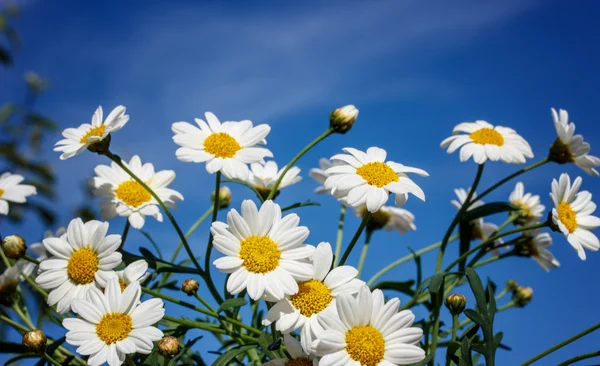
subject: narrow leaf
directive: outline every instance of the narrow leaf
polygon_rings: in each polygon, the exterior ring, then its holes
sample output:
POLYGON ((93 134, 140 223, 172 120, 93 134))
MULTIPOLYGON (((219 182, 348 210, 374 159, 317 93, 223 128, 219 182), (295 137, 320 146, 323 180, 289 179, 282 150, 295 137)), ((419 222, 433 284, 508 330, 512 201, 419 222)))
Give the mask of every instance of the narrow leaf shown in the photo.
MULTIPOLYGON (((471 240, 472 234, 472 227, 469 221, 461 221, 459 225, 460 240, 459 247, 459 257, 463 256, 463 255, 469 251, 470 247, 471 240)), ((459 263, 458 272, 464 272, 465 267, 467 259, 465 256, 459 263)))
POLYGON ((437 294, 443 286, 444 278, 444 274, 439 273, 431 277, 431 279, 429 287, 429 292, 432 294, 437 294))
POLYGON ((487 322, 483 316, 475 311, 471 309, 464 309, 464 314, 470 319, 477 324, 483 327, 487 326, 487 322))
POLYGON ((475 271, 471 268, 467 268, 465 270, 469 284, 474 295, 476 300, 478 312, 483 315, 487 314, 486 300, 485 296, 485 292, 481 281, 479 277, 475 271))
POLYGON ((492 202, 478 207, 468 211, 463 214, 461 218, 461 221, 469 222, 476 219, 483 217, 489 216, 498 213, 519 210, 519 208, 515 206, 505 202, 492 202))
POLYGON ((416 252, 410 247, 408 247, 408 250, 413 254, 413 258, 415 262, 417 269, 417 277, 416 284, 418 287, 421 283, 422 279, 422 274, 421 257, 419 256, 417 256, 416 252))
POLYGON ((408 281, 384 281, 377 284, 372 289, 390 290, 394 290, 408 295, 412 297, 415 295, 415 290, 412 289, 412 285, 416 282, 413 279, 408 281))
POLYGON ((244 354, 249 350, 256 348, 258 344, 251 344, 249 345, 245 345, 234 348, 226 352, 217 358, 213 364, 213 366, 227 366, 237 357, 244 354))
POLYGON ((217 314, 218 313, 222 311, 227 311, 246 305, 248 302, 248 300, 244 298, 232 298, 226 300, 221 304, 217 310, 217 314))

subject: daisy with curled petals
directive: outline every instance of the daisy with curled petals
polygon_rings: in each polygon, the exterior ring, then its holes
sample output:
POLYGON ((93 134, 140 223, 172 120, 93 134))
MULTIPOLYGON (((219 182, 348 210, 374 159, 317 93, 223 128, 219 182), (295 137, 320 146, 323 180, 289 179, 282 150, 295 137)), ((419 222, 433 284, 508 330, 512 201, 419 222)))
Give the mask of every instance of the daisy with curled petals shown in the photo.
POLYGON ((101 365, 107 363, 111 366, 117 366, 124 363, 126 355, 135 353, 144 354, 150 354, 154 346, 153 342, 160 340, 163 336, 163 332, 153 325, 160 321, 164 315, 164 305, 162 299, 154 298, 140 303, 141 289, 139 282, 132 282, 122 293, 117 279, 113 277, 108 283, 104 292, 96 288, 92 289, 89 294, 89 300, 73 299, 73 308, 82 319, 68 318, 63 320, 63 325, 68 331, 66 335, 66 342, 74 346, 78 346, 76 352, 82 355, 89 356, 88 364, 92 366, 101 365))
POLYGON ((62 134, 65 139, 58 141, 55 146, 54 151, 62 152, 60 159, 64 160, 79 154, 89 147, 93 147, 93 145, 107 138, 110 134, 119 130, 128 122, 130 116, 125 114, 126 110, 124 106, 119 106, 112 110, 110 114, 103 121, 103 111, 101 106, 99 106, 92 117, 91 124, 83 124, 76 128, 68 128, 64 130, 62 134))
POLYGON ((398 206, 402 206, 408 198, 408 192, 425 201, 425 196, 422 190, 410 179, 406 173, 415 173, 421 176, 429 176, 425 171, 417 168, 409 167, 391 161, 385 162, 387 154, 385 150, 375 147, 371 147, 365 152, 352 148, 344 148, 343 151, 347 153, 333 156, 330 160, 342 162, 342 165, 329 167, 326 172, 329 176, 325 182, 325 188, 330 189, 333 195, 344 200, 348 205, 356 208, 365 204, 369 212, 373 213, 380 209, 388 200, 389 193, 396 193, 395 201, 398 206))
POLYGON ((85 299, 88 291, 94 288, 106 286, 106 281, 115 276, 113 271, 121 262, 121 253, 117 252, 121 241, 121 235, 106 235, 109 227, 108 223, 94 220, 84 223, 79 217, 70 222, 67 229, 67 233, 59 238, 48 238, 43 240, 44 247, 52 256, 40 262, 39 268, 41 272, 36 279, 36 283, 44 289, 51 290, 47 299, 48 306, 57 305, 57 311, 64 314, 71 309, 71 303, 74 298, 85 299))
POLYGON ((249 172, 247 164, 262 162, 265 157, 273 157, 272 153, 267 149, 256 145, 261 144, 266 144, 265 138, 270 131, 270 126, 263 124, 254 127, 250 120, 235 122, 229 121, 221 123, 213 113, 205 112, 206 121, 196 118, 197 127, 187 122, 176 122, 172 125, 173 137, 174 142, 181 147, 175 152, 179 161, 200 163, 205 162, 207 171, 212 174, 220 171, 228 178, 235 178, 247 181, 249 172))
POLYGON ((593 156, 587 154, 590 152, 590 145, 584 141, 582 135, 574 135, 575 131, 575 124, 569 122, 568 111, 561 109, 559 113, 552 107, 552 113, 556 130, 558 136, 551 148, 549 159, 561 164, 568 163, 574 163, 588 174, 594 176, 599 176, 600 174, 595 168, 600 166, 600 158, 593 156))
POLYGON ((117 276, 121 291, 124 291, 126 287, 130 284, 134 282, 139 282, 141 285, 147 278, 151 274, 147 272, 148 264, 145 260, 141 259, 140 260, 133 262, 127 266, 124 270, 117 271, 115 272, 117 276))
POLYGON ((509 197, 509 202, 515 206, 519 207, 519 218, 515 221, 517 224, 524 225, 537 222, 543 215, 546 207, 540 203, 540 198, 538 195, 534 195, 530 193, 524 193, 524 185, 522 182, 518 182, 509 197))
MULTIPOLYGON (((411 212, 405 209, 401 208, 386 206, 382 206, 377 212, 373 213, 367 225, 367 230, 376 230, 383 229, 387 231, 398 230, 401 234, 405 234, 409 231, 416 231, 416 226, 414 223, 415 217, 411 212)), ((363 218, 367 211, 366 205, 355 209, 355 215, 360 218, 363 218)))
POLYGON ((571 186, 569 174, 563 173, 558 182, 555 178, 552 183, 550 195, 554 205, 552 212, 552 221, 566 237, 568 241, 575 249, 582 260, 586 259, 585 249, 596 251, 600 250, 600 243, 598 237, 591 232, 600 226, 600 218, 591 215, 596 210, 596 205, 592 200, 592 194, 587 191, 579 191, 582 181, 581 177, 577 177, 571 186))
POLYGON ((8 202, 25 203, 28 196, 38 194, 36 189, 33 185, 20 184, 24 179, 23 175, 13 174, 9 172, 4 172, 0 177, 0 214, 7 215, 9 212, 9 206, 8 202))
POLYGON ((318 366, 318 360, 313 356, 305 352, 302 348, 300 344, 295 338, 288 334, 284 334, 284 340, 286 349, 291 357, 291 359, 277 359, 269 361, 263 364, 263 366, 318 366))
POLYGON ((362 286, 356 298, 348 294, 343 294, 338 297, 336 305, 338 316, 328 314, 320 318, 326 330, 318 334, 313 346, 317 356, 322 356, 318 364, 324 366, 377 365, 381 366, 402 365, 417 363, 425 358, 425 353, 418 345, 423 333, 421 328, 412 327, 415 317, 410 310, 397 311, 400 304, 399 298, 393 298, 386 302, 381 290, 377 289, 371 293, 367 286, 362 286))
POLYGON ((221 272, 232 273, 227 282, 227 291, 234 295, 246 289, 252 299, 257 300, 263 297, 269 301, 278 301, 289 295, 297 293, 299 288, 296 281, 309 281, 313 273, 311 264, 306 261, 313 255, 315 247, 303 243, 310 233, 307 227, 298 226, 300 218, 295 214, 289 214, 282 218, 281 207, 270 200, 264 202, 259 211, 252 200, 246 200, 242 202, 241 216, 234 208, 227 213, 227 223, 219 222, 212 223, 211 232, 214 237, 213 243, 215 248, 226 256, 212 262, 221 272))
MULTIPOLYGON (((104 165, 98 165, 95 169, 96 177, 90 179, 89 184, 94 187, 93 194, 103 198, 100 204, 101 210, 101 217, 105 220, 111 219, 117 215, 127 217, 132 227, 139 229, 145 225, 145 216, 152 216, 161 223, 163 219, 158 203, 147 190, 113 161, 110 166, 104 165)), ((167 187, 175 178, 175 172, 171 170, 166 170, 155 172, 153 164, 149 163, 142 164, 139 156, 134 155, 128 163, 123 162, 134 174, 159 196, 166 206, 172 209, 176 209, 176 203, 183 200, 183 196, 178 192, 167 187)))
POLYGON ((558 260, 553 256, 549 249, 552 245, 552 239, 549 233, 541 233, 541 229, 535 229, 533 230, 529 230, 522 232, 522 237, 523 243, 519 244, 519 255, 523 256, 532 257, 547 273, 551 269, 559 268, 560 264, 558 260))
POLYGON ((452 153, 460 147, 460 161, 463 162, 472 157, 477 164, 484 164, 487 160, 496 161, 500 160, 507 163, 523 164, 527 158, 532 158, 533 154, 530 145, 519 135, 512 129, 500 126, 495 127, 486 121, 479 120, 475 122, 464 122, 457 125, 453 130, 453 136, 447 138, 441 144, 441 148, 448 148, 447 152, 452 153))
POLYGON ((311 345, 316 336, 324 330, 318 319, 320 315, 329 312, 336 312, 336 297, 340 294, 356 294, 364 282, 356 278, 358 274, 358 270, 350 266, 339 266, 330 271, 333 261, 333 255, 330 243, 323 242, 318 245, 312 260, 313 267, 312 279, 298 283, 298 291, 292 295, 278 302, 268 311, 262 323, 265 327, 275 321, 276 329, 285 334, 289 333, 297 329, 301 329, 301 343, 305 353, 311 353, 311 345))
MULTIPOLYGON (((269 161, 264 164, 254 163, 250 166, 251 169, 249 173, 248 183, 255 187, 261 195, 265 198, 269 195, 271 190, 285 169, 285 166, 279 170, 276 161, 269 161)), ((294 184, 298 182, 302 179, 299 175, 300 169, 294 166, 287 171, 280 184, 278 190, 294 184)))

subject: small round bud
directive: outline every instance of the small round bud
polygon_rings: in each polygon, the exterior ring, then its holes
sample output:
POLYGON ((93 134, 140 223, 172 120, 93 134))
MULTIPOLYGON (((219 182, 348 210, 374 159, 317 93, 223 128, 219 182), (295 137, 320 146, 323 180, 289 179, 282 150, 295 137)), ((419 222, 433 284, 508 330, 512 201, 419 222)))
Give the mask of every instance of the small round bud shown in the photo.
POLYGON ((511 279, 506 282, 506 287, 508 290, 513 292, 517 290, 518 288, 519 287, 517 282, 511 279))
POLYGON ((39 353, 44 352, 47 342, 47 338, 43 332, 39 329, 35 329, 27 332, 23 336, 22 343, 25 348, 27 352, 39 353))
POLYGON ((181 288, 183 292, 189 296, 196 294, 199 288, 199 282, 194 279, 188 279, 183 282, 183 283, 181 288))
POLYGON ((344 134, 349 131, 352 127, 357 118, 359 111, 354 105, 346 105, 331 112, 330 117, 330 128, 339 133, 344 134))
POLYGON ((519 287, 514 291, 512 301, 519 307, 523 307, 527 305, 532 299, 533 293, 533 291, 531 287, 519 287))
MULTIPOLYGON (((221 186, 219 190, 219 207, 220 209, 227 208, 231 202, 231 191, 228 187, 224 186, 221 186)), ((215 198, 215 194, 214 190, 211 196, 211 200, 214 204, 215 198)))
POLYGON ((13 259, 18 259, 24 256, 27 248, 26 243, 24 239, 18 235, 10 235, 4 238, 3 246, 2 248, 6 256, 13 259))
POLYGON ((164 357, 169 359, 175 356, 180 352, 181 348, 180 342, 176 337, 170 336, 164 336, 158 344, 158 352, 164 357))
POLYGON ((448 309, 452 315, 458 315, 462 313, 465 308, 467 301, 464 295, 460 294, 450 294, 445 300, 445 305, 448 309))

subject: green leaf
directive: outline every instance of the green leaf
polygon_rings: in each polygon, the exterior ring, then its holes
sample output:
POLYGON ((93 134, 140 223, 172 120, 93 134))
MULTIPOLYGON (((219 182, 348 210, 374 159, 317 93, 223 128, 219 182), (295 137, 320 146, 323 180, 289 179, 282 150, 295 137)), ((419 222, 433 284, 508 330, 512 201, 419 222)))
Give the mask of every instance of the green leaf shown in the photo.
POLYGON ((499 347, 503 338, 503 334, 502 332, 498 332, 494 337, 494 345, 497 349, 499 347))
POLYGON ((432 294, 437 294, 443 286, 444 278, 444 274, 438 273, 431 277, 431 280, 429 286, 429 292, 432 294))
POLYGON ((30 113, 25 116, 25 120, 34 126, 40 127, 50 132, 55 132, 58 128, 57 124, 49 118, 39 114, 34 113, 30 113))
POLYGON ((461 343, 461 356, 459 364, 459 366, 472 366, 471 351, 470 345, 470 341, 466 338, 464 338, 461 343))
MULTIPOLYGON (((8 366, 20 360, 30 358, 37 358, 40 356, 39 355, 32 353, 27 353, 9 359, 5 361, 4 366, 8 366)), ((15 353, 17 352, 13 352, 11 353, 15 353)))
POLYGON ((472 350, 481 354, 485 355, 487 351, 485 344, 472 344, 471 347, 472 350))
POLYGON ((199 336, 187 342, 186 343, 184 347, 182 347, 182 348, 178 355, 177 355, 170 361, 175 365, 177 365, 177 361, 194 345, 197 341, 203 338, 203 336, 199 336))
POLYGON ((213 366, 229 366, 230 362, 231 362, 237 357, 243 354, 252 349, 257 348, 257 344, 252 344, 248 345, 239 346, 228 351, 217 358, 213 364, 213 366))
POLYGON ((479 313, 485 316, 487 315, 486 298, 484 289, 481 281, 479 277, 475 271, 471 268, 466 268, 465 272, 470 286, 473 293, 475 297, 476 301, 477 308, 479 313))
POLYGON ((492 285, 488 282, 487 290, 488 304, 488 318, 490 319, 490 323, 493 323, 497 308, 496 307, 496 302, 495 298, 494 289, 492 285))
POLYGON ((52 344, 47 347, 46 352, 48 355, 52 356, 55 351, 66 341, 66 337, 64 335, 62 338, 58 339, 52 343, 52 344))
POLYGON ((217 314, 218 313, 222 311, 227 311, 246 305, 248 302, 248 300, 244 298, 232 298, 226 300, 221 304, 217 310, 217 314))
POLYGON ((421 283, 422 279, 422 274, 421 257, 417 255, 417 253, 410 247, 408 247, 408 249, 413 255, 413 259, 415 262, 417 269, 417 277, 416 284, 418 287, 421 283))
MULTIPOLYGON (((459 257, 463 256, 463 255, 469 251, 472 235, 472 227, 469 221, 461 221, 459 225, 460 242, 459 243, 459 257)), ((465 267, 467 259, 465 256, 459 263, 458 272, 464 272, 465 267)))
POLYGON ((480 326, 476 324, 473 324, 465 330, 461 336, 458 338, 461 340, 465 338, 470 339, 474 337, 476 335, 480 328, 480 326))
POLYGON ((461 343, 460 343, 456 341, 450 341, 448 344, 446 352, 446 357, 447 359, 451 359, 455 364, 459 364, 460 356, 461 343))
POLYGON ((461 218, 461 221, 469 222, 476 219, 483 217, 489 216, 497 213, 520 210, 519 208, 511 204, 504 202, 492 202, 475 208, 464 213, 461 218))
POLYGON ((487 321, 486 320, 482 315, 471 309, 464 309, 464 314, 475 323, 483 327, 487 325, 487 321))
POLYGON ((309 206, 320 206, 320 203, 318 202, 308 200, 304 202, 299 202, 283 208, 280 210, 283 212, 297 208, 309 206))
POLYGON ((408 295, 412 297, 415 295, 415 290, 412 289, 413 284, 415 284, 415 280, 411 280, 407 281, 384 281, 377 284, 372 289, 390 290, 394 290, 408 295))
POLYGON ((260 347, 267 356, 272 360, 280 358, 280 356, 275 352, 269 349, 269 345, 273 343, 273 339, 271 335, 270 334, 266 332, 262 332, 258 339, 258 343, 260 347))
POLYGON ((25 350, 22 344, 14 343, 10 342, 0 341, 0 353, 25 353, 25 350))

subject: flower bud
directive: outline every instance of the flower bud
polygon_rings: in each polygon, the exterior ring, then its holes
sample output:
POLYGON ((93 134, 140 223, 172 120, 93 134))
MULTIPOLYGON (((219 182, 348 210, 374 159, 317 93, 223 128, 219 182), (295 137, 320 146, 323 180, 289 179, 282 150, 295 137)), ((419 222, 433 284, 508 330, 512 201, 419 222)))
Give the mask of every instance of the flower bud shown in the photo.
POLYGON ((518 287, 519 287, 517 282, 511 279, 509 279, 506 283, 506 287, 508 290, 513 292, 516 291, 518 287))
POLYGON ((344 134, 349 131, 352 127, 357 118, 359 111, 354 105, 346 105, 331 112, 330 117, 330 128, 339 133, 344 134))
POLYGON ((196 294, 199 288, 199 282, 194 279, 188 279, 183 282, 181 289, 182 291, 183 292, 189 296, 196 294))
POLYGON ((165 358, 169 359, 177 355, 181 349, 180 341, 175 337, 171 336, 164 336, 158 344, 158 352, 165 358))
POLYGON ((445 305, 448 309, 452 315, 458 315, 462 313, 465 308, 467 301, 464 295, 460 294, 450 294, 445 300, 445 305))
POLYGON ((520 307, 524 307, 525 306, 532 300, 533 292, 532 288, 530 287, 519 287, 514 291, 512 299, 516 306, 520 307))
MULTIPOLYGON (((229 188, 225 186, 221 186, 219 190, 219 207, 220 209, 227 208, 231 202, 231 192, 229 188)), ((214 190, 211 196, 211 200, 214 204, 215 197, 215 193, 214 190)))
POLYGON ((39 329, 35 329, 27 332, 23 336, 22 343, 25 348, 27 352, 39 353, 44 352, 47 342, 47 338, 43 332, 39 329))
POLYGON ((25 73, 24 78, 27 85, 30 89, 32 92, 37 93, 41 92, 49 86, 49 83, 45 80, 40 77, 40 75, 35 72, 31 71, 29 71, 25 73))
POLYGON ((26 243, 24 239, 18 235, 10 235, 4 238, 3 246, 2 248, 6 256, 13 259, 18 259, 24 256, 27 248, 26 243))

